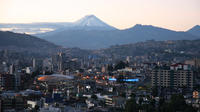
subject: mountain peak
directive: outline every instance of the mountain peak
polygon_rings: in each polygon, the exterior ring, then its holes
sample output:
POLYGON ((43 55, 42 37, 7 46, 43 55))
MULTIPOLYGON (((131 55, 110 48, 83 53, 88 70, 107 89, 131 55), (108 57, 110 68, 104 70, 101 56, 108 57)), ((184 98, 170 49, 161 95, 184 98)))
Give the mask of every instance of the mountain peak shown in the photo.
POLYGON ((137 24, 131 28, 136 28, 149 27, 154 27, 156 26, 149 25, 137 24))
POLYGON ((200 25, 196 25, 192 28, 195 28, 196 30, 196 28, 200 29, 200 25))
POLYGON ((151 25, 147 25, 137 24, 136 25, 128 29, 135 30, 161 30, 159 31, 164 30, 172 31, 172 30, 164 28, 151 25))
POLYGON ((190 29, 187 31, 196 30, 200 30, 200 25, 196 25, 194 26, 190 29))
POLYGON ((84 27, 94 27, 99 29, 100 28, 105 29, 103 30, 107 29, 111 29, 110 30, 116 29, 115 28, 107 24, 98 18, 94 15, 87 15, 85 16, 79 20, 75 22, 75 26, 84 27))
POLYGON ((87 15, 82 18, 97 18, 95 15, 91 14, 92 15, 87 15))
POLYGON ((196 36, 200 37, 200 25, 195 25, 195 26, 188 30, 187 32, 188 32, 196 36))
POLYGON ((132 26, 134 27, 128 28, 129 29, 139 30, 144 29, 151 29, 160 28, 155 26, 149 25, 135 24, 137 25, 132 26))

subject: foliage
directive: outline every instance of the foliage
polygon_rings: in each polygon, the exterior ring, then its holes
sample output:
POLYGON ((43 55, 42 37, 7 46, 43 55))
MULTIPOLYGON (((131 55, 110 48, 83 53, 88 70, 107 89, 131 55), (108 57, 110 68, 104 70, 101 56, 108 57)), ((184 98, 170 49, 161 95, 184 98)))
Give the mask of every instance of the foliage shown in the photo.
POLYGON ((125 112, 138 112, 138 109, 139 107, 134 98, 132 98, 126 102, 125 108, 125 112))
POLYGON ((121 61, 119 63, 118 62, 114 68, 116 70, 125 68, 127 65, 125 62, 121 61))
POLYGON ((99 98, 94 94, 90 97, 93 99, 97 100, 99 98))
POLYGON ((178 112, 176 111, 183 112, 196 112, 195 108, 194 108, 191 106, 186 104, 185 100, 183 96, 184 95, 172 95, 170 100, 169 103, 165 102, 161 104, 160 103, 159 111, 162 112, 178 112))
POLYGON ((114 70, 114 69, 112 65, 108 65, 107 68, 108 71, 111 72, 114 70))

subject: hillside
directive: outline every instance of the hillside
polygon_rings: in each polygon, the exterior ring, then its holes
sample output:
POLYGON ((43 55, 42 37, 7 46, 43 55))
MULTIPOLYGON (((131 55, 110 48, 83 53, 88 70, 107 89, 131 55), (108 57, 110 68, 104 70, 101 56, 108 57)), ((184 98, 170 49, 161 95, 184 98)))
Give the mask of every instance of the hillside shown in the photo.
POLYGON ((189 59, 193 58, 200 57, 200 40, 176 40, 172 41, 153 41, 139 42, 134 44, 118 45, 113 46, 109 48, 100 50, 98 53, 103 56, 110 57, 126 58, 126 56, 130 56, 134 58, 136 58, 136 62, 138 60, 146 61, 144 60, 158 60, 174 60, 172 59, 180 60, 189 59))
POLYGON ((11 32, 6 32, 0 31, 0 49, 3 50, 1 49, 6 49, 18 51, 26 51, 31 52, 46 53, 53 52, 57 50, 58 50, 59 47, 51 43, 44 40, 30 35, 24 34, 15 33, 11 32))
POLYGON ((200 38, 200 26, 198 25, 195 26, 187 31, 187 32, 196 36, 199 36, 200 38))

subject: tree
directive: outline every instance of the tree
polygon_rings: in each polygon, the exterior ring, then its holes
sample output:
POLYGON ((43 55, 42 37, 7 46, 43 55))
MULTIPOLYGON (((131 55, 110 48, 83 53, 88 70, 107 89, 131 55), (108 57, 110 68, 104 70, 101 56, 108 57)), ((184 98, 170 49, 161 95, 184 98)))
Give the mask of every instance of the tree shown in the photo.
POLYGON ((138 105, 135 100, 136 99, 132 98, 126 102, 125 107, 125 112, 137 112, 138 110, 138 105))
POLYGON ((34 107, 33 112, 38 112, 40 108, 38 105, 35 105, 35 109, 34 107))
POLYGON ((132 99, 133 97, 135 100, 136 95, 133 93, 132 92, 130 96, 131 96, 132 99))
POLYGON ((108 65, 107 68, 108 71, 111 72, 112 72, 114 68, 113 67, 112 65, 108 65))
POLYGON ((127 65, 125 62, 121 61, 119 63, 118 62, 114 68, 116 69, 114 70, 116 70, 125 68, 127 65))
POLYGON ((139 100, 139 104, 141 107, 143 100, 144 99, 140 97, 139 100))
POLYGON ((154 97, 158 95, 158 88, 157 87, 153 87, 152 90, 152 96, 154 96, 154 97))
POLYGON ((90 97, 93 99, 97 100, 99 98, 94 94, 90 97))
POLYGON ((80 68, 79 71, 81 73, 85 72, 83 71, 85 70, 80 68))
POLYGON ((164 102, 159 108, 160 110, 158 111, 163 112, 178 112, 176 111, 183 112, 196 112, 196 109, 191 106, 187 105, 183 96, 184 95, 172 95, 170 100, 169 103, 164 102))

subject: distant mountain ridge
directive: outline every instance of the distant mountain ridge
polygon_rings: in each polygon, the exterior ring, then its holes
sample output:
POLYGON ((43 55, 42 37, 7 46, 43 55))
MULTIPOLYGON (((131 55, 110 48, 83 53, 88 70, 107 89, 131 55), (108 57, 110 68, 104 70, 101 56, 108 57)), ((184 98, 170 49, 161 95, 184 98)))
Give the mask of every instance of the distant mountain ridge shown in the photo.
POLYGON ((83 30, 85 29, 69 30, 67 29, 59 32, 53 33, 49 35, 37 35, 40 37, 46 40, 62 46, 69 47, 77 47, 85 49, 92 49, 107 48, 110 46, 118 44, 118 45, 127 44, 144 41, 149 40, 155 40, 159 41, 168 40, 190 40, 199 39, 200 37, 191 34, 187 32, 179 32, 162 28, 157 27, 150 25, 142 25, 138 24, 133 27, 128 29, 122 30, 103 30, 105 31, 99 30, 83 30))
POLYGON ((198 25, 187 31, 186 32, 182 31, 175 31, 150 25, 145 25, 137 24, 131 28, 120 30, 109 25, 104 22, 95 16, 93 15, 88 15, 75 22, 49 23, 43 23, 23 24, 19 24, 19 28, 15 28, 15 25, 9 24, 8 25, 4 24, 3 26, 0 23, 0 29, 2 27, 10 28, 15 31, 19 31, 27 33, 33 32, 37 32, 37 34, 31 34, 33 35, 46 40, 55 44, 60 45, 64 47, 78 47, 84 49, 96 49, 107 48, 113 45, 118 45, 134 43, 139 42, 143 42, 149 40, 163 41, 168 40, 190 40, 199 39, 200 37, 200 29, 199 25, 198 25), (31 32, 26 32, 27 30, 31 32))
POLYGON ((30 35, 24 34, 15 33, 6 31, 7 32, 0 31, 0 50, 5 50, 3 49, 18 51, 23 51, 42 53, 50 53, 58 50, 60 47, 52 43, 48 42, 47 41, 30 35))

